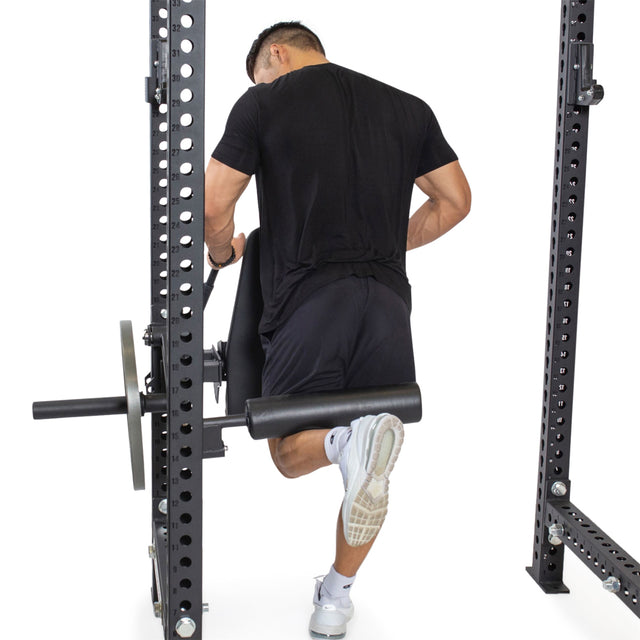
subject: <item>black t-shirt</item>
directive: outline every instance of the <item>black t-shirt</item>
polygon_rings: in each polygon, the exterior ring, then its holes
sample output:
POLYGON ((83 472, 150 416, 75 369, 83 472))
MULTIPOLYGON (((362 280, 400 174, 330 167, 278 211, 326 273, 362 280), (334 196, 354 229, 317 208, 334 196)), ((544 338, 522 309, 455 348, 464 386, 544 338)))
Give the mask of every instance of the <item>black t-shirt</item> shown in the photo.
POLYGON ((223 137, 211 156, 246 175, 256 174, 261 232, 261 283, 265 306, 260 327, 262 334, 274 330, 309 295, 327 283, 348 275, 371 276, 395 290, 410 307, 410 288, 405 271, 406 240, 411 196, 415 178, 458 159, 444 138, 433 112, 422 100, 356 72, 331 63, 309 66, 289 73, 268 84, 259 84, 249 89, 232 108, 223 137))

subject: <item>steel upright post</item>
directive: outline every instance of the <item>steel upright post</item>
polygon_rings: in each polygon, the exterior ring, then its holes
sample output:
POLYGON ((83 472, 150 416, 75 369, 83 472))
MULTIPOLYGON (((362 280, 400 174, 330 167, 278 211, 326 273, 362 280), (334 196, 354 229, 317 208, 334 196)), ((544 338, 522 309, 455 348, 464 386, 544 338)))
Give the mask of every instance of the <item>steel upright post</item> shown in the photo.
POLYGON ((602 582, 604 588, 619 597, 636 615, 640 617, 640 562, 635 560, 607 534, 571 502, 569 472, 580 269, 585 189, 589 108, 602 100, 604 91, 593 78, 593 42, 594 0, 564 0, 562 6, 556 139, 555 174, 551 242, 545 373, 539 469, 532 566, 527 570, 546 593, 566 593, 569 589, 563 584, 564 548, 572 551, 602 582))
POLYGON ((152 370, 147 379, 147 391, 165 391, 167 400, 166 413, 154 414, 152 427, 153 465, 153 540, 154 575, 152 593, 156 614, 162 618, 165 638, 186 637, 200 639, 202 632, 202 521, 203 347, 204 123, 205 0, 151 0, 151 77, 148 81, 147 98, 152 105, 151 128, 151 191, 152 285, 151 323, 145 337, 152 350, 152 370))
POLYGON ((533 563, 530 571, 535 580, 548 592, 568 592, 562 581, 564 556, 564 546, 552 544, 545 532, 545 510, 547 501, 563 497, 569 499, 570 489, 569 472, 579 284, 586 170, 589 111, 588 100, 577 95, 574 78, 579 72, 574 61, 582 46, 592 47, 594 0, 580 1, 564 0, 562 4, 553 203, 550 260, 547 330, 540 455, 533 563))

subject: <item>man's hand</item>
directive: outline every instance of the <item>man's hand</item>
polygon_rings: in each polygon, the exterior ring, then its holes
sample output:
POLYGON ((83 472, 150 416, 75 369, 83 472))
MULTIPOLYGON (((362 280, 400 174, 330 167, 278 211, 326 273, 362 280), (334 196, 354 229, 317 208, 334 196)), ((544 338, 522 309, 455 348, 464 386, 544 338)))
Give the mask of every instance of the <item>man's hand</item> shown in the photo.
POLYGON ((208 251, 207 256, 207 261, 210 267, 216 270, 221 269, 218 265, 227 261, 231 254, 231 247, 233 247, 235 254, 235 258, 228 266, 237 262, 241 259, 244 253, 246 242, 246 238, 244 233, 242 233, 232 239, 229 249, 226 253, 226 257, 219 256, 212 256, 208 251), (215 263, 210 260, 211 256, 216 261, 215 263), (218 261, 218 257, 222 258, 218 261))

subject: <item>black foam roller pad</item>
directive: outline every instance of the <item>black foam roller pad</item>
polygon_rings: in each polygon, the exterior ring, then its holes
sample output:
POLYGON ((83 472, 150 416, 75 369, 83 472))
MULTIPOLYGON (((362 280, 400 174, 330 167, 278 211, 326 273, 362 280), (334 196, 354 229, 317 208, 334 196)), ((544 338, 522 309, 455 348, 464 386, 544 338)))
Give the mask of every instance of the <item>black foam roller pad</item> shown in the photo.
POLYGON ((284 437, 303 430, 326 428, 349 425, 351 421, 362 416, 389 413, 395 415, 404 423, 420 422, 422 413, 420 389, 416 383, 408 383, 402 385, 300 395, 289 395, 250 399, 246 401, 247 423, 252 438, 257 439, 284 437))

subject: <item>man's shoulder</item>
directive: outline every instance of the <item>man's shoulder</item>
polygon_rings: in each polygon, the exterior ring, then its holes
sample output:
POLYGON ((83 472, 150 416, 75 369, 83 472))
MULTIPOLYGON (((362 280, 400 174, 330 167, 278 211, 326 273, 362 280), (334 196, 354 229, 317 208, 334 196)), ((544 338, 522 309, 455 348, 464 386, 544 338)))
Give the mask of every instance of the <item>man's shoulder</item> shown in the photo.
POLYGON ((340 73, 365 87, 369 87, 373 90, 383 92, 394 95, 401 99, 411 103, 415 103, 417 107, 426 105, 424 100, 417 96, 388 83, 356 70, 338 65, 333 65, 337 73, 340 73))

